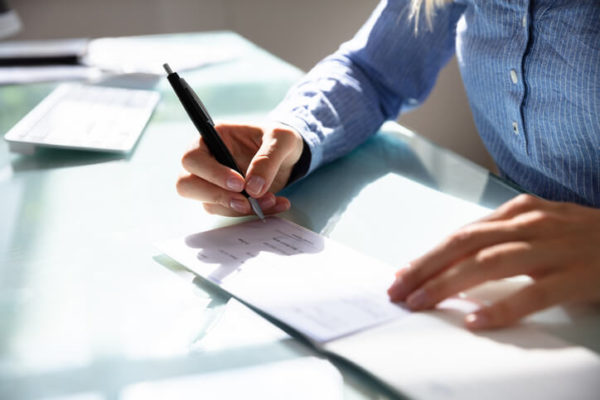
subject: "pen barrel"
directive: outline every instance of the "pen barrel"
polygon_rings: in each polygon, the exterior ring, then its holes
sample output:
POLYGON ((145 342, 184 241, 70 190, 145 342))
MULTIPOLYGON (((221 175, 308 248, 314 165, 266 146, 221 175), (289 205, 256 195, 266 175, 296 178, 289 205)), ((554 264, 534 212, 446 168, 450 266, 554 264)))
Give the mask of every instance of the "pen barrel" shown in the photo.
POLYGON ((211 153, 219 163, 235 170, 241 174, 244 175, 226 146, 218 134, 214 126, 204 121, 194 121, 194 124, 200 133, 206 145, 211 153))
MULTIPOLYGON (((182 80, 177 73, 172 73, 167 76, 169 81, 185 110, 199 132, 210 152, 219 163, 235 170, 243 176, 244 174, 237 164, 216 130, 211 122, 210 118, 205 112, 202 107, 198 102, 199 100, 182 80)), ((244 190, 243 195, 249 197, 244 190)))
MULTIPOLYGON (((214 126, 206 121, 200 121, 192 118, 194 124, 198 130, 210 152, 219 163, 232 169, 238 172, 243 176, 245 175, 238 165, 219 135, 214 126)), ((252 197, 244 190, 240 193, 248 198, 252 197)))

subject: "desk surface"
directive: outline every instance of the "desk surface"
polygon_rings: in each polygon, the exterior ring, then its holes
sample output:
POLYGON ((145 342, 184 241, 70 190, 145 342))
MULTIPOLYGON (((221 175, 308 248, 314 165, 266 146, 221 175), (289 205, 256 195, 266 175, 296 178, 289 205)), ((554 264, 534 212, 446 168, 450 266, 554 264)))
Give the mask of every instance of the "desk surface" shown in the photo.
MULTIPOLYGON (((207 215, 198 203, 178 197, 174 187, 184 149, 198 136, 164 80, 158 86, 163 98, 138 145, 128 157, 62 150, 40 151, 34 156, 11 155, 5 142, 0 143, 0 398, 33 399, 90 393, 101 399, 116 399, 131 384, 211 371, 219 371, 303 357, 313 352, 252 313, 209 291, 185 269, 163 258, 153 245, 158 241, 236 221, 207 215)), ((357 195, 369 184, 390 173, 403 176, 452 195, 494 207, 518 193, 480 167, 434 145, 396 124, 387 124, 380 133, 350 155, 322 169, 287 190, 294 208, 283 216, 393 264, 397 264, 393 234, 396 223, 383 223, 385 206, 375 211, 357 195), (377 233, 361 234, 374 223, 378 224, 377 233), (368 220, 361 217, 367 212, 373 217, 368 220), (336 190, 322 190, 335 185, 336 190)), ((238 54, 234 60, 184 73, 216 119, 241 121, 260 120, 281 98, 302 72, 232 33, 173 35, 173 39, 193 42, 207 52, 212 47, 238 54)), ((56 85, 0 86, 0 130, 4 133, 56 85)), ((374 382, 343 368, 345 398, 374 398, 382 389, 374 382)))

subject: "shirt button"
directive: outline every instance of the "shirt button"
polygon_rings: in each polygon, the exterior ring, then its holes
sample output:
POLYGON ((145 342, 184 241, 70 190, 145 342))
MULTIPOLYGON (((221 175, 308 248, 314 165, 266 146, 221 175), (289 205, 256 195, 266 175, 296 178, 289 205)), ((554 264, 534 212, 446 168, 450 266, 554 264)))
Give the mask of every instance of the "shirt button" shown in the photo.
POLYGON ((517 72, 513 69, 511 69, 510 72, 511 81, 515 84, 518 82, 518 77, 517 72))
POLYGON ((522 26, 525 28, 527 25, 527 15, 524 15, 522 18, 522 26))
POLYGON ((516 135, 520 134, 519 133, 518 123, 515 121, 514 120, 512 124, 513 132, 516 135))

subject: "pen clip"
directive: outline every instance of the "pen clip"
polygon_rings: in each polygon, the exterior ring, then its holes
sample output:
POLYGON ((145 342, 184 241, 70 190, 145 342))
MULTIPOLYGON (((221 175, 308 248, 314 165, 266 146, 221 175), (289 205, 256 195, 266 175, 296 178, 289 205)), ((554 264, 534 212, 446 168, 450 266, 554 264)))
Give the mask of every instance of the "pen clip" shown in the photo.
POLYGON ((196 103, 200 108, 201 113, 204 118, 210 125, 214 126, 214 122, 210 116, 204 105, 193 89, 189 85, 186 81, 178 76, 171 68, 168 63, 163 64, 163 66, 168 75, 168 78, 172 85, 177 85, 172 80, 178 81, 181 86, 188 94, 192 96, 196 103))

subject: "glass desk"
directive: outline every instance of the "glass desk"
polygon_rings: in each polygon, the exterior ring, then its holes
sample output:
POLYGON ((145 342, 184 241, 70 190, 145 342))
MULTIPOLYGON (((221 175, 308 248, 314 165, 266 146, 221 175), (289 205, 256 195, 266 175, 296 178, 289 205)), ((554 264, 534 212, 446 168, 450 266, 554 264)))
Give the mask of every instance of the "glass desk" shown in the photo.
MULTIPOLYGON (((126 157, 96 153, 59 150, 39 150, 33 157, 9 153, 6 141, 0 144, 0 399, 122 399, 130 387, 144 381, 157 382, 184 376, 226 371, 316 355, 310 347, 288 335, 236 302, 206 288, 202 281, 158 252, 153 245, 162 240, 239 221, 206 214, 199 203, 179 197, 174 190, 182 153, 198 135, 165 80, 157 86, 163 98, 134 151, 126 157)), ((283 216, 397 266, 398 258, 394 233, 402 229, 402 214, 369 204, 360 196, 371 183, 390 175, 402 176, 453 195, 494 208, 518 193, 483 169, 390 122, 381 132, 348 156, 325 167, 286 190, 294 207, 283 216)), ((172 35, 173 41, 187 41, 205 49, 226 49, 237 56, 233 60, 183 73, 216 119, 240 121, 260 120, 282 97, 303 72, 273 56, 232 32, 172 35)), ((0 87, 0 131, 6 132, 57 84, 0 87)), ((368 377, 335 363, 344 378, 339 390, 346 399, 394 397, 368 377)), ((392 210, 394 198, 384 201, 392 210)))

